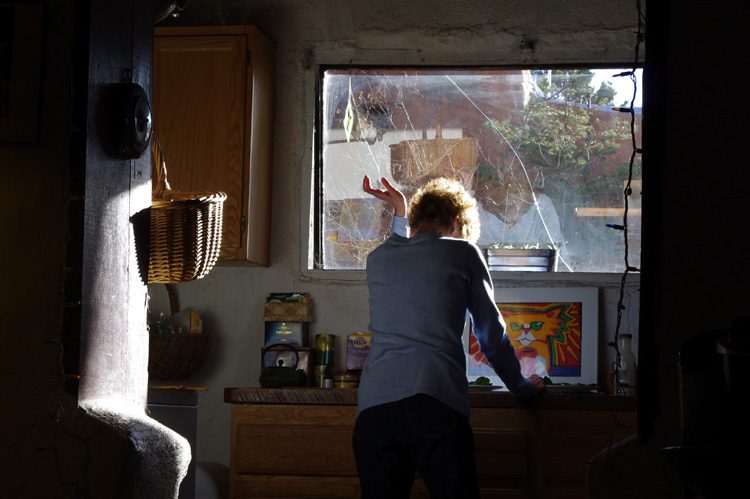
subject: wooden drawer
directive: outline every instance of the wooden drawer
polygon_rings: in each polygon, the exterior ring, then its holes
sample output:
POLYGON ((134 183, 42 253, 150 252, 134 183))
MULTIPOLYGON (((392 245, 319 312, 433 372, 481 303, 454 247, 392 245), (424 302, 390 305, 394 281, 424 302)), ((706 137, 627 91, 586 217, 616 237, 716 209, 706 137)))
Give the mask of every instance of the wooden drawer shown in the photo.
POLYGON ((496 479, 514 479, 525 480, 528 475, 529 452, 528 441, 525 431, 507 430, 474 429, 475 453, 477 463, 477 473, 481 481, 496 479))
POLYGON ((241 424, 237 429, 236 472, 241 473, 312 475, 339 475, 356 476, 357 472, 352 449, 351 440, 353 426, 318 426, 311 432, 309 426, 277 425, 261 425, 241 424))
POLYGON ((268 475, 245 475, 237 478, 234 482, 235 498, 288 498, 292 497, 302 499, 357 499, 361 496, 358 477, 306 476, 268 475))

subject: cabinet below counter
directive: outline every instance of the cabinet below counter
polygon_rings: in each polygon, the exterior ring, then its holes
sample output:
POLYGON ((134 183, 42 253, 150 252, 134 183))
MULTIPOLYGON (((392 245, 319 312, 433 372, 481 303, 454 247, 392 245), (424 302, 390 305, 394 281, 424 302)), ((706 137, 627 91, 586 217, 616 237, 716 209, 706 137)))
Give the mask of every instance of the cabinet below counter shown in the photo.
MULTIPOLYGON (((613 444, 635 433, 637 411, 635 397, 620 397, 617 401, 619 424, 613 428, 614 396, 570 393, 548 394, 526 401, 519 401, 507 392, 470 392, 476 457, 482 497, 585 497, 587 469, 593 457, 609 446, 611 432, 613 444)), ((351 438, 357 401, 357 389, 286 388, 282 389, 247 388, 225 388, 225 402, 231 404, 232 416, 230 470, 230 497, 358 498, 360 494, 356 468, 351 447, 351 438)), ((429 497, 423 483, 417 477, 412 493, 413 498, 429 497)))

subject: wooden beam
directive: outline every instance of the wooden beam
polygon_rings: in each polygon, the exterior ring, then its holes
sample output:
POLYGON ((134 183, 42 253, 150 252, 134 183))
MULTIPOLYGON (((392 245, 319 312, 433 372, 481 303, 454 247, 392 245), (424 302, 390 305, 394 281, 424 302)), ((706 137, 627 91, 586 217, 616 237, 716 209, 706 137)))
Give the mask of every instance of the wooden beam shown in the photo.
MULTIPOLYGON (((579 207, 574 210, 577 217, 622 217, 624 214, 624 208, 595 208, 579 207)), ((627 213, 631 216, 641 216, 641 208, 629 209, 627 213)))

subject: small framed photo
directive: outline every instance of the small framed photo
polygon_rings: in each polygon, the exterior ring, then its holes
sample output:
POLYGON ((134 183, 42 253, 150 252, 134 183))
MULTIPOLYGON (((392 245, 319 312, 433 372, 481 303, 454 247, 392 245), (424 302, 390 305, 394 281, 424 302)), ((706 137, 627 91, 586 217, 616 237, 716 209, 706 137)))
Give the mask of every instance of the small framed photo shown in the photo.
MULTIPOLYGON (((549 377, 553 384, 586 385, 595 385, 597 381, 598 327, 598 288, 495 288, 495 302, 506 324, 506 331, 514 347, 524 375, 536 374, 549 377)), ((470 383, 481 376, 489 378, 493 386, 505 389, 504 385, 481 352, 471 327, 471 322, 468 318, 463 338, 467 361, 467 378, 470 383)))

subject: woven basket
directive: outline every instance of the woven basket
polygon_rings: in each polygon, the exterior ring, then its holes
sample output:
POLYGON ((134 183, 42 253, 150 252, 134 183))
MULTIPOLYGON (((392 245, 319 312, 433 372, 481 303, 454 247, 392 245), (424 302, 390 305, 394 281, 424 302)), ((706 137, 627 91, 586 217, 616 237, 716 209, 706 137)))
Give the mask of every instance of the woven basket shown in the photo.
POLYGON ((264 321, 269 322, 312 322, 312 304, 309 302, 305 303, 264 303, 264 321))
POLYGON ((405 180, 409 183, 419 184, 426 180, 443 176, 454 179, 461 180, 455 171, 466 168, 473 172, 476 168, 476 162, 478 154, 478 142, 477 138, 443 139, 441 125, 436 125, 436 139, 408 140, 391 145, 391 169, 394 180, 401 183, 405 180))
POLYGON ((157 180, 153 188, 150 223, 150 239, 148 283, 177 283, 202 278, 210 271, 217 261, 221 245, 223 210, 223 204, 227 196, 221 191, 200 191, 180 192, 171 190, 167 180, 166 164, 161 152, 158 140, 155 135, 152 141, 152 164, 157 174, 157 180))
POLYGON ((163 334, 151 333, 149 340, 149 352, 148 373, 151 378, 165 380, 183 380, 191 376, 202 364, 206 356, 208 333, 191 334, 187 333, 177 334, 163 334))

